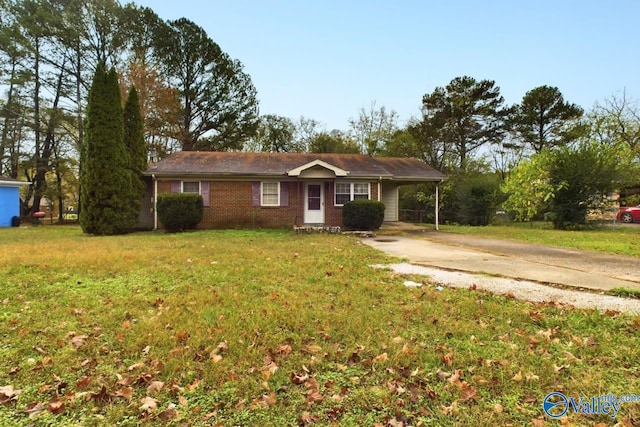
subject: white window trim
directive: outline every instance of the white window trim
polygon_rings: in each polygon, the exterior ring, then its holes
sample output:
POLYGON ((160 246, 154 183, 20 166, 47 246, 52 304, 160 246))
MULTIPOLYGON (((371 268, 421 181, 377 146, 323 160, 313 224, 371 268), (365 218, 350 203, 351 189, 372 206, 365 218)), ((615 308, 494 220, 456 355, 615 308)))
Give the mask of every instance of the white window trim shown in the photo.
MULTIPOLYGON (((335 184, 348 184, 350 189, 349 196, 349 201, 353 201, 355 196, 354 188, 356 183, 359 184, 367 184, 367 199, 371 199, 371 182, 339 182, 335 184)), ((344 204, 337 204, 336 199, 338 194, 347 194, 345 193, 337 193, 334 189, 334 206, 344 206, 344 204)), ((337 188, 337 185, 336 186, 333 188, 337 188)), ((365 194, 363 193, 357 193, 360 194, 365 194)))
POLYGON ((261 182, 260 191, 260 202, 261 206, 272 207, 276 207, 280 206, 281 195, 280 190, 280 182, 276 181, 263 181, 261 182), (277 202, 273 204, 269 204, 264 202, 264 184, 276 184, 277 192, 277 202))
MULTIPOLYGON (((201 181, 181 181, 181 193, 185 193, 184 188, 184 186, 185 182, 189 182, 189 183, 193 182, 197 182, 198 184, 198 193, 196 194, 201 194, 202 189, 201 182, 201 181)), ((189 192, 186 194, 195 194, 197 193, 189 192)))

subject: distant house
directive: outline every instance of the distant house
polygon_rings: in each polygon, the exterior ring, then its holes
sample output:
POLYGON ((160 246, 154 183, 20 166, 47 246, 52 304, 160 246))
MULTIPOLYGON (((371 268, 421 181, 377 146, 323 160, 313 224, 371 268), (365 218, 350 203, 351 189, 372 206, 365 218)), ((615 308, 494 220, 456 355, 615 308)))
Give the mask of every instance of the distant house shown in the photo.
POLYGON ((148 184, 147 194, 143 203, 141 226, 156 229, 159 225, 154 203, 158 195, 166 193, 196 193, 202 195, 205 209, 200 228, 259 227, 282 227, 308 225, 342 226, 342 207, 346 202, 356 199, 372 199, 382 201, 386 206, 385 221, 398 221, 399 214, 398 203, 400 185, 430 182, 439 183, 446 179, 445 175, 415 158, 386 158, 355 154, 263 153, 233 152, 176 152, 160 162, 151 164, 145 173, 148 184))
POLYGON ((6 227, 11 226, 13 217, 20 217, 20 194, 19 187, 25 185, 29 185, 30 183, 17 180, 12 178, 0 177, 0 227, 6 227))

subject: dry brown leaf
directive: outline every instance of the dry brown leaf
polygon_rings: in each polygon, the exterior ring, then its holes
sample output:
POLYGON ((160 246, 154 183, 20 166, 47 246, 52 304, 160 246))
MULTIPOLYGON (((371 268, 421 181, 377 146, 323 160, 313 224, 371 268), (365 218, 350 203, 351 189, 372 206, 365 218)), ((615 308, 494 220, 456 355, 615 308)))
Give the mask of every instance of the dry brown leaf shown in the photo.
POLYGON ((323 400, 324 398, 318 391, 317 389, 310 389, 307 395, 307 405, 310 405, 315 402, 319 402, 323 400))
POLYGON ((272 392, 268 394, 263 394, 261 402, 263 406, 267 407, 271 407, 275 405, 276 401, 275 393, 273 392, 272 392))
POLYGON ((309 379, 309 375, 306 373, 300 373, 292 372, 290 377, 293 384, 299 385, 304 383, 309 379))
POLYGON ((132 398, 133 392, 133 388, 131 387, 126 386, 122 385, 116 392, 115 395, 118 397, 122 397, 129 400, 132 398))
POLYGON ((211 355, 210 356, 213 363, 217 363, 223 359, 223 356, 219 354, 211 353, 211 355))
POLYGON ((128 371, 132 371, 138 369, 139 369, 145 366, 146 365, 142 362, 139 362, 132 365, 131 364, 128 368, 127 367, 128 371))
POLYGON ((59 414, 63 413, 65 409, 65 405, 63 400, 54 399, 54 400, 49 403, 47 407, 47 409, 50 413, 55 414, 59 414))
POLYGON ((446 366, 451 367, 453 364, 453 352, 449 352, 449 353, 440 356, 441 360, 446 366))
POLYGON ((312 354, 314 354, 319 353, 322 349, 322 347, 316 344, 311 344, 313 345, 309 345, 306 347, 306 351, 312 354))
POLYGON ((72 337, 71 342, 71 343, 74 347, 79 348, 84 345, 86 340, 88 339, 88 335, 76 335, 72 337))
POLYGON ((375 357, 373 360, 376 363, 378 363, 386 361, 388 358, 388 356, 386 352, 375 357))
POLYGON ((17 400, 18 395, 22 394, 22 390, 18 390, 14 389, 12 385, 7 385, 9 386, 4 386, 0 387, 0 404, 5 404, 17 400))
POLYGON ((148 387, 147 388, 147 393, 151 394, 154 393, 159 392, 164 386, 164 382, 160 381, 152 381, 148 387))
POLYGON ((496 403, 493 408, 493 412, 498 414, 503 412, 504 410, 503 406, 499 403, 496 403))
POLYGON ((77 381, 76 386, 76 388, 79 390, 85 390, 89 387, 91 379, 86 375, 84 375, 77 381))
POLYGON ((178 414, 175 410, 175 406, 172 402, 165 410, 161 412, 158 416, 162 421, 166 422, 176 418, 178 414))
POLYGON ((29 404, 28 404, 24 410, 22 412, 28 414, 29 418, 31 418, 45 411, 46 409, 44 405, 42 403, 38 402, 33 402, 29 404))
POLYGON ((186 398, 187 397, 181 396, 178 397, 178 402, 180 406, 185 407, 189 406, 188 405, 188 402, 186 398))
POLYGON ((144 411, 151 411, 156 409, 157 407, 157 400, 152 398, 148 396, 145 397, 139 400, 142 404, 139 408, 139 410, 144 411))
POLYGON ((519 372, 512 377, 512 380, 517 382, 521 382, 523 380, 523 376, 520 370, 519 372))
POLYGON ((285 357, 292 353, 292 347, 288 344, 283 344, 277 347, 276 353, 280 355, 285 357))
POLYGON ((462 401, 466 401, 477 398, 477 389, 474 387, 469 385, 468 383, 464 382, 462 386, 461 397, 462 401))

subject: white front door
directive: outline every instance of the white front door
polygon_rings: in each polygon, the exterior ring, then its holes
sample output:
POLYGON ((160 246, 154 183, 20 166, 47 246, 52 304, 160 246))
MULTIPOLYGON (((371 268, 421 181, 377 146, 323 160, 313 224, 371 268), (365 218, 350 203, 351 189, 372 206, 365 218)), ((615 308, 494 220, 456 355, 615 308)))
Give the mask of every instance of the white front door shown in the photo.
POLYGON ((325 220, 324 213, 324 188, 323 183, 305 183, 305 198, 304 221, 305 224, 324 224, 325 220))

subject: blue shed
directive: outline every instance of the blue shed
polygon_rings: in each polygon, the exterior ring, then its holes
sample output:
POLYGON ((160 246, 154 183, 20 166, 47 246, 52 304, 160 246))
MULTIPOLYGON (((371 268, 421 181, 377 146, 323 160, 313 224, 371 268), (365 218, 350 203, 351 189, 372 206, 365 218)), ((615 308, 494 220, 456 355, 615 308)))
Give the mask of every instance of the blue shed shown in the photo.
POLYGON ((20 216, 20 196, 19 187, 23 185, 29 185, 29 183, 6 177, 0 177, 0 227, 7 227, 12 225, 12 218, 15 216, 20 216))

